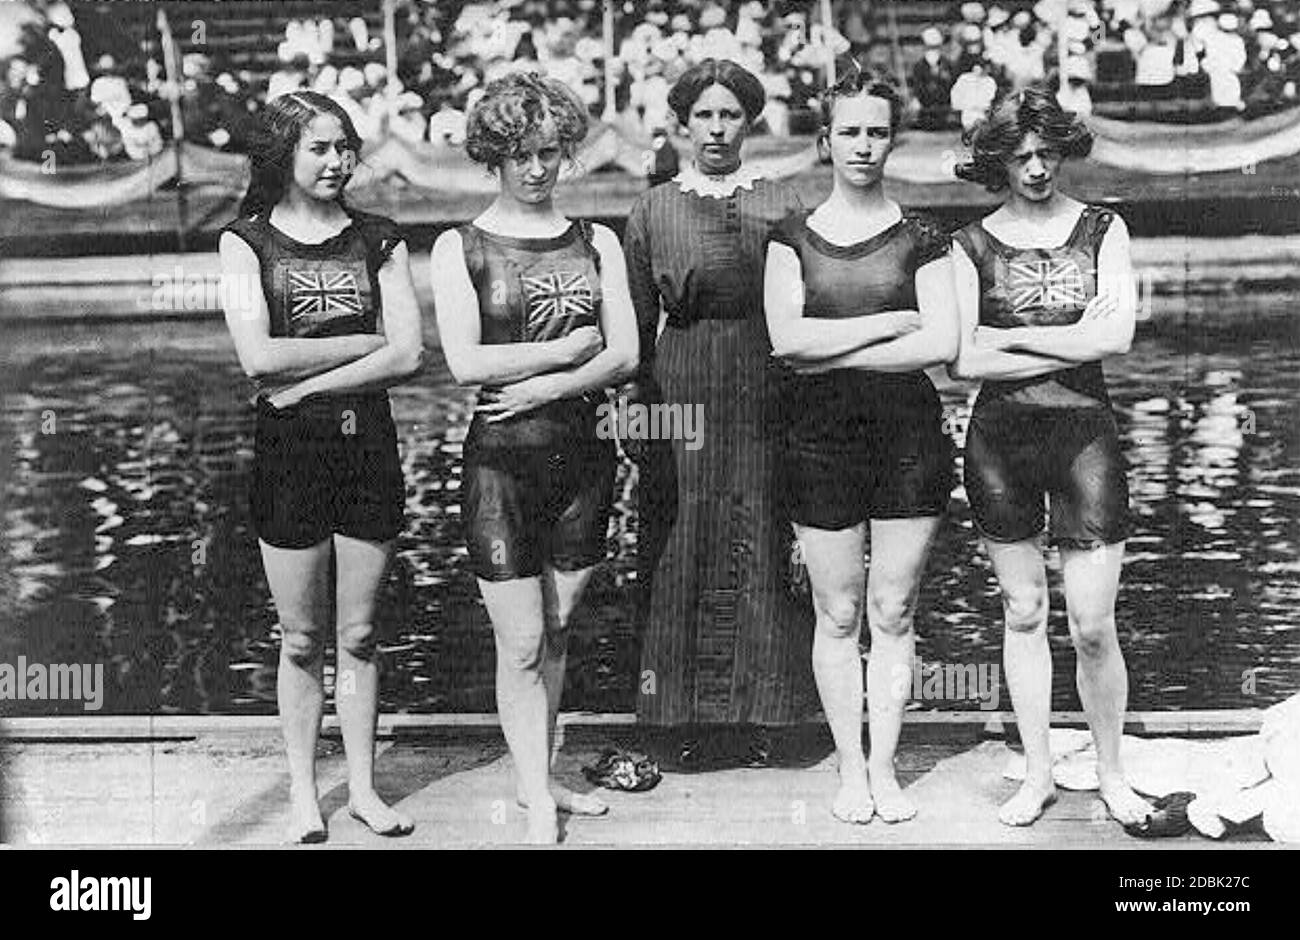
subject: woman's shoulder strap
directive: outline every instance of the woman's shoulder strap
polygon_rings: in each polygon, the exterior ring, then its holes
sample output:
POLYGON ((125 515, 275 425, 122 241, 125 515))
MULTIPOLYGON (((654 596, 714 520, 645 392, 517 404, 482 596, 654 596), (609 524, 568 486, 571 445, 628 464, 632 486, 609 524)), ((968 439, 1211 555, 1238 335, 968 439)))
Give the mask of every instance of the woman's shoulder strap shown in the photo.
POLYGON ((265 216, 260 214, 251 216, 240 216, 226 224, 221 230, 221 234, 228 232, 238 237, 259 254, 267 235, 267 225, 265 216))
POLYGON ((1096 247, 1098 246, 1116 217, 1117 213, 1110 207, 1091 204, 1085 204, 1072 241, 1096 247))
POLYGON ((952 239, 944 227, 932 216, 927 213, 908 210, 903 213, 905 221, 912 232, 916 247, 915 264, 919 267, 945 256, 950 252, 952 239))
POLYGON ((596 268, 597 274, 601 274, 601 255, 595 244, 595 232, 594 225, 589 219, 580 219, 575 222, 579 236, 583 243, 596 268))
POLYGON ((348 210, 366 245, 368 254, 377 269, 385 264, 397 246, 405 240, 405 236, 400 226, 388 217, 356 210, 348 210))
POLYGON ((782 244, 798 252, 800 248, 807 226, 807 220, 812 211, 799 206, 792 209, 770 227, 768 234, 768 240, 782 244))
POLYGON ((988 236, 983 227, 982 220, 976 220, 959 229, 954 233, 953 238, 963 249, 972 262, 978 264, 980 260, 989 250, 988 236))

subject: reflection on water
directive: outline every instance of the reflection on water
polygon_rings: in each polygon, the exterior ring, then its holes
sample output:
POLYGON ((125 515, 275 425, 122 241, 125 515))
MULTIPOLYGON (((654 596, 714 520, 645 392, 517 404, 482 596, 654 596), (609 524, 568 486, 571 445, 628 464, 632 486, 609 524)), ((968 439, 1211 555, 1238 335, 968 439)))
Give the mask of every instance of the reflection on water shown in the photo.
MULTIPOLYGON (((0 662, 103 662, 108 686, 103 713, 273 713, 277 630, 245 504, 253 415, 223 326, 201 323, 6 329, 0 495, 0 662)), ((1135 710, 1259 706, 1279 700, 1300 686, 1298 513, 1300 502, 1299 356, 1291 323, 1247 303, 1251 335, 1198 323, 1195 333, 1170 320, 1140 338, 1128 356, 1107 366, 1129 460, 1136 531, 1130 542, 1117 610, 1135 710)), ((394 711, 493 711, 493 646, 458 531, 460 456, 470 400, 436 360, 417 383, 392 391, 407 481, 409 523, 383 593, 385 675, 382 708, 394 711)), ((565 708, 630 712, 635 694, 633 468, 620 468, 618 513, 610 529, 610 563, 599 570, 574 625, 565 708)), ((975 544, 964 494, 959 487, 923 591, 917 651, 926 663, 989 663, 1000 659, 1000 603, 987 560, 975 544)), ((1058 569, 1053 556, 1054 708, 1078 709, 1058 569)), ((80 703, 3 702, 6 712, 33 714, 80 711, 80 703)), ((942 392, 960 435, 972 397, 964 388, 942 392)), ((970 702, 924 702, 926 708, 970 708, 970 702)))

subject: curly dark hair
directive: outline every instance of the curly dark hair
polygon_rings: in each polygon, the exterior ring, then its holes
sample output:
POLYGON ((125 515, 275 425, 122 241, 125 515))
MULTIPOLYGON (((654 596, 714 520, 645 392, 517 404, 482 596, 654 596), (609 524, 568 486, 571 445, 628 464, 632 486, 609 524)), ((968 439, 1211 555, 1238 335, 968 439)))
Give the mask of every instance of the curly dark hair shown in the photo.
POLYGON ((590 121, 585 105, 570 88, 557 80, 531 72, 518 71, 509 73, 489 83, 467 118, 466 153, 473 161, 496 170, 507 160, 520 155, 548 118, 554 123, 561 151, 566 159, 572 160, 578 146, 587 134, 590 121))
POLYGON ((963 141, 971 150, 971 156, 954 169, 959 179, 984 185, 990 192, 1000 192, 1008 187, 1007 161, 1029 133, 1035 133, 1046 142, 1059 148, 1064 158, 1084 157, 1091 153, 1093 134, 1078 115, 1062 108, 1053 92, 1043 84, 1035 83, 1018 92, 1002 95, 992 104, 986 117, 963 135, 963 141))
POLYGON ((734 94, 745 111, 747 122, 751 124, 759 117, 766 103, 766 93, 759 79, 742 66, 730 60, 706 58, 690 68, 680 77, 669 92, 668 103, 681 125, 685 126, 689 120, 691 110, 702 93, 714 84, 722 85, 734 94))
MULTIPOLYGON (((250 165, 250 183, 240 207, 240 215, 247 217, 270 211, 283 197, 287 183, 292 174, 295 151, 306 127, 319 116, 328 115, 338 119, 354 157, 359 158, 362 141, 346 111, 332 99, 313 91, 296 91, 276 97, 268 104, 262 113, 256 130, 251 134, 249 143, 250 165)), ((341 190, 338 199, 342 202, 341 190)))

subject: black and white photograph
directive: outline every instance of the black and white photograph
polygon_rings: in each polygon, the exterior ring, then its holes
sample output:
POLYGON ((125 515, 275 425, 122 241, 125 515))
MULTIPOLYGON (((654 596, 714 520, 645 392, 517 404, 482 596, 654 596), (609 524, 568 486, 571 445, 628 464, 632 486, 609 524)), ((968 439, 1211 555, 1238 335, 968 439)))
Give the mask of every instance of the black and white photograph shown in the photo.
MULTIPOLYGON (((2 0, 0 21, 0 845, 22 849, 217 849, 742 848, 1123 850, 1097 905, 1174 904, 1173 911, 1250 911, 1253 894, 1231 863, 1300 838, 1300 0, 2 0), (1144 852, 1193 849, 1222 876, 1197 886, 1144 852)), ((54 911, 107 910, 109 890, 68 870, 36 901, 54 911)), ((148 919, 147 893, 111 898, 148 919)))

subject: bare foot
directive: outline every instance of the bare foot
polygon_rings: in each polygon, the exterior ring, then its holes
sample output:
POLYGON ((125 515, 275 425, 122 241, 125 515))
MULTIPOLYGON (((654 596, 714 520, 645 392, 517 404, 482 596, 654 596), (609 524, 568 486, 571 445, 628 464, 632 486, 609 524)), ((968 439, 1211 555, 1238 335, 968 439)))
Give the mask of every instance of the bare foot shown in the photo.
POLYGON ((291 815, 285 838, 286 842, 292 844, 316 844, 325 842, 327 838, 326 826, 321 816, 316 794, 300 791, 291 787, 291 815))
POLYGON ((1123 825, 1127 825, 1140 823, 1154 812, 1154 808, 1137 794, 1118 773, 1100 777, 1100 795, 1111 816, 1123 825))
POLYGON ((386 805, 373 790, 368 791, 350 792, 348 808, 350 815, 365 825, 375 834, 383 836, 408 836, 414 829, 414 822, 406 815, 386 805))
POLYGON ((559 839, 556 805, 552 803, 546 806, 529 809, 527 815, 527 827, 525 842, 531 845, 556 845, 559 839))
POLYGON ((871 786, 876 805, 876 812, 886 823, 897 823, 909 820, 917 815, 917 806, 899 785, 892 767, 873 769, 870 774, 871 786))
MULTIPOLYGON (((572 815, 592 817, 606 815, 610 807, 595 793, 578 793, 553 780, 549 784, 550 792, 558 810, 572 815)), ((529 807, 528 800, 522 791, 517 791, 517 804, 526 811, 529 807)))
POLYGON ((1050 781, 1046 783, 1032 783, 1027 779, 1015 794, 1003 804, 999 811, 999 820, 1004 824, 1010 826, 1028 826, 1035 822, 1042 814, 1046 808, 1056 801, 1057 795, 1054 783, 1050 781))
POLYGON ((875 811, 875 806, 865 767, 860 765, 846 765, 842 763, 840 769, 840 787, 833 801, 831 811, 834 817, 845 823, 863 825, 869 823, 875 811))

